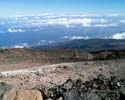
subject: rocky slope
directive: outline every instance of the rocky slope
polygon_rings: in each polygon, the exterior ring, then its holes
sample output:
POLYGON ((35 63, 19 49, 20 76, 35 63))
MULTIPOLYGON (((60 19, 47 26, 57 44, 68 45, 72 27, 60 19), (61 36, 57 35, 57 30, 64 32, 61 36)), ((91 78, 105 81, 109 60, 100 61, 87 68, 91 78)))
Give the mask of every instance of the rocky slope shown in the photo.
POLYGON ((85 61, 92 60, 90 61, 97 60, 103 60, 120 59, 125 59, 125 51, 119 50, 121 51, 103 51, 91 52, 87 52, 71 50, 65 50, 67 49, 61 50, 40 50, 22 49, 1 49, 0 52, 0 71, 14 70, 19 69, 23 69, 35 67, 44 65, 49 64, 54 64, 66 62, 72 62, 85 61))
POLYGON ((45 88, 41 90, 43 94, 43 98, 46 100, 124 100, 125 98, 125 82, 124 80, 120 80, 113 76, 109 78, 105 78, 104 76, 100 74, 98 77, 93 79, 89 81, 84 82, 81 80, 80 79, 76 81, 74 81, 70 79, 65 82, 65 83, 60 86, 56 86, 53 88, 47 89, 45 88))
POLYGON ((114 51, 88 52, 81 52, 69 50, 55 51, 35 51, 24 49, 10 49, 12 50, 8 50, 2 51, 0 53, 0 64, 1 71, 0 74, 0 100, 124 100, 125 98, 125 61, 124 57, 125 53, 124 51, 114 51), (40 60, 38 62, 39 66, 34 66, 34 65, 38 65, 34 62, 38 60, 40 60), (14 63, 16 60, 15 65, 19 64, 19 66, 12 66, 14 63), (29 66, 27 65, 29 64, 33 65, 27 68, 26 65, 29 66), (2 65, 6 66, 7 67, 3 69, 2 65), (25 65, 26 66, 22 66, 21 62, 25 65), (53 64, 56 63, 58 64, 53 64), (12 70, 10 69, 13 68, 12 70))
MULTIPOLYGON (((119 99, 124 97, 124 88, 125 82, 124 84, 125 76, 124 78, 125 73, 124 68, 125 70, 124 64, 125 66, 125 61, 123 58, 122 60, 116 59, 117 60, 97 61, 85 61, 81 62, 65 63, 50 65, 46 65, 35 68, 32 68, 20 70, 10 71, 0 72, 0 78, 1 82, 6 82, 4 83, 12 85, 17 89, 20 91, 24 90, 23 91, 27 90, 30 91, 35 90, 39 92, 37 93, 41 92, 41 94, 40 99, 42 95, 43 100, 109 100, 110 97, 113 100, 122 100, 124 99, 119 99), (105 93, 103 96, 103 92, 105 93), (80 96, 80 94, 82 95, 84 96, 80 96), (123 97, 121 97, 122 95, 123 93, 123 97)), ((39 94, 35 94, 33 95, 37 95, 39 94)), ((11 100, 11 99, 7 99, 7 100, 11 100)), ((16 99, 18 100, 20 100, 21 99, 16 99)), ((12 99, 12 100, 16 100, 14 99, 12 99)), ((32 99, 35 100, 37 99, 32 99)))
POLYGON ((0 84, 0 100, 124 100, 125 98, 125 80, 120 79, 116 78, 118 77, 112 76, 109 78, 107 78, 100 74, 100 75, 97 76, 97 78, 94 78, 91 80, 84 82, 80 79, 79 79, 75 81, 71 79, 68 79, 65 83, 61 85, 57 85, 51 88, 45 87, 36 87, 38 88, 28 90, 16 89, 10 86, 3 83, 0 84))

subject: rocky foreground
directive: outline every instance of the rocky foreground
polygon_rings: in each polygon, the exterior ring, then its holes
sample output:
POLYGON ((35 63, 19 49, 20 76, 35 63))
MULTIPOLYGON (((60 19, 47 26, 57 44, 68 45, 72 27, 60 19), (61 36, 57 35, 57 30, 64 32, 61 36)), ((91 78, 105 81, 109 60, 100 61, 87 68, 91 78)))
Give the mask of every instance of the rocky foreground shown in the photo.
POLYGON ((64 84, 60 85, 58 85, 52 88, 42 87, 38 87, 34 89, 28 90, 17 89, 11 86, 7 85, 4 83, 0 83, 0 100, 125 100, 125 82, 124 80, 120 80, 115 77, 116 76, 111 76, 110 78, 106 78, 102 75, 100 74, 98 77, 93 79, 89 81, 84 82, 80 79, 73 81, 72 79, 68 79, 64 84))
POLYGON ((0 79, 2 83, 0 85, 0 94, 1 100, 124 100, 125 98, 125 66, 125 60, 123 59, 115 59, 117 60, 93 61, 86 61, 69 63, 65 63, 49 65, 46 65, 38 67, 20 70, 0 72, 0 79))
MULTIPOLYGON (((55 54, 50 54, 51 58, 50 60, 49 56, 48 52, 44 53, 46 51, 39 52, 35 52, 35 55, 33 52, 25 50, 17 50, 15 54, 14 50, 7 51, 9 50, 6 51, 2 51, 1 53, 0 60, 1 73, 0 71, 0 100, 125 100, 125 66, 124 51, 120 52, 114 52, 110 51, 106 52, 80 53, 76 52, 64 51, 62 53, 65 52, 65 56, 61 55, 59 56, 58 64, 53 64, 51 61, 52 58, 54 58, 53 62, 56 63, 57 56, 55 52, 53 53, 55 54), (37 60, 39 59, 38 63, 42 62, 42 64, 41 65, 32 67, 32 66, 28 67, 22 66, 21 68, 21 66, 23 62, 25 66, 30 60, 30 64, 34 65, 35 60, 37 60), (28 58, 28 60, 24 60, 22 54, 28 54, 24 57, 28 58), (13 65, 16 60, 15 65, 19 64, 18 65, 20 66, 12 66, 14 67, 9 66, 9 63, 13 65), (45 59, 48 59, 49 63, 45 63, 45 59), (11 54, 7 54, 7 52, 11 52, 11 54), (41 54, 40 57, 36 55, 41 54), (8 66, 6 68, 2 67, 4 66, 8 66), (13 68, 11 71, 9 67, 13 68), (34 56, 37 59, 33 59, 34 56), (19 59, 14 59, 17 57, 19 59), (43 66, 43 61, 45 64, 43 66), (3 60, 6 59, 6 61, 3 60)), ((56 53, 61 54, 61 51, 56 53)))

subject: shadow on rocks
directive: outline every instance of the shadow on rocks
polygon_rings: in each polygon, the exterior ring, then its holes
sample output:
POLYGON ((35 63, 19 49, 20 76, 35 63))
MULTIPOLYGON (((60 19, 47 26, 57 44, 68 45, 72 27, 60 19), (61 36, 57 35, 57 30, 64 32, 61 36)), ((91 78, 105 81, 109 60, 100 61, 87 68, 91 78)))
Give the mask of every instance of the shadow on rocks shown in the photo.
POLYGON ((42 94, 44 94, 43 98, 45 99, 43 100, 125 100, 125 81, 117 78, 118 77, 112 76, 110 78, 106 78, 102 75, 98 75, 98 77, 86 82, 81 81, 83 80, 78 79, 77 81, 73 81, 72 79, 67 80, 65 83, 59 86, 56 86, 52 88, 48 89, 49 88, 44 88, 39 91, 42 91, 42 94))

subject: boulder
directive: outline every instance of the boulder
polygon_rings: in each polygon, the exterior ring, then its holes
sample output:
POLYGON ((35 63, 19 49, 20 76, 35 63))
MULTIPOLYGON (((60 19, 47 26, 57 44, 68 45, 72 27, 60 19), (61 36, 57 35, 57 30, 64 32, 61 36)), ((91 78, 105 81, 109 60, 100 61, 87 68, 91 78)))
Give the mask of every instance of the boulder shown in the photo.
POLYGON ((11 85, 8 85, 2 82, 0 84, 0 100, 2 100, 3 96, 5 92, 10 90, 12 87, 11 85))
POLYGON ((78 92, 76 91, 72 91, 74 90, 67 92, 63 94, 64 100, 81 100, 81 99, 78 92))
POLYGON ((41 93, 37 90, 21 90, 11 89, 10 91, 6 91, 4 95, 3 94, 3 99, 1 100, 43 100, 41 93))
POLYGON ((81 100, 102 100, 95 92, 89 91, 91 92, 83 93, 83 96, 81 100))
POLYGON ((120 92, 120 100, 125 100, 125 88, 121 88, 119 92, 120 92))

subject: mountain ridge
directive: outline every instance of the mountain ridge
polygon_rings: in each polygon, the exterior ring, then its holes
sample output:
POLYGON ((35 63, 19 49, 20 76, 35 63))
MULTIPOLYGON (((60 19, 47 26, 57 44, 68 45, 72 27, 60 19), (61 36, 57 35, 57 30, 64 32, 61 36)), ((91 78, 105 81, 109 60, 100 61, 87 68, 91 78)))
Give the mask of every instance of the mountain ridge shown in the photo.
POLYGON ((56 50, 67 49, 75 50, 84 51, 89 51, 87 52, 95 51, 110 50, 125 50, 125 40, 108 39, 86 39, 88 40, 82 39, 79 39, 75 40, 68 40, 64 41, 51 44, 46 45, 42 45, 30 47, 33 49, 44 50, 52 50, 56 49, 54 50, 58 49, 56 50))

